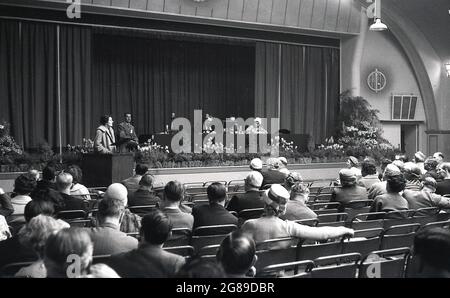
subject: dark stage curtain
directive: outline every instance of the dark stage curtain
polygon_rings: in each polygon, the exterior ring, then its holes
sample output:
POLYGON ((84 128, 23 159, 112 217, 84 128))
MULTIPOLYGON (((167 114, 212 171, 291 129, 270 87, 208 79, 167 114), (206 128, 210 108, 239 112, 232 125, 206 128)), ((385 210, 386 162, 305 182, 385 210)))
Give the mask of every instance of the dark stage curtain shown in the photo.
POLYGON ((164 131, 164 124, 170 124, 171 112, 175 113, 177 117, 185 117, 193 120, 194 109, 202 109, 204 114, 209 114, 222 119, 232 116, 250 117, 253 113, 254 83, 254 47, 224 44, 137 38, 128 38, 123 36, 95 35, 93 50, 93 98, 96 103, 93 113, 94 118, 109 112, 117 123, 123 120, 123 112, 130 111, 133 115, 136 128, 139 134, 164 131))
POLYGON ((286 45, 258 42, 256 48, 255 101, 255 111, 258 116, 271 117, 278 117, 278 100, 280 96, 280 128, 289 129, 291 133, 311 135, 316 143, 321 143, 324 139, 333 135, 336 125, 336 119, 339 112, 339 49, 322 48, 307 46, 286 45))
POLYGON ((93 111, 98 103, 91 98, 91 28, 74 26, 60 26, 60 63, 61 67, 60 71, 61 85, 61 119, 62 145, 70 144, 75 145, 81 144, 83 138, 93 138, 94 128, 98 126, 98 117, 93 117, 93 111))
POLYGON ((336 121, 339 110, 339 50, 335 49, 287 45, 282 45, 281 49, 282 53, 281 90, 281 128, 286 128, 291 130, 291 132, 311 135, 316 143, 320 143, 335 133, 336 121))
POLYGON ((19 143, 27 147, 36 147, 40 142, 47 141, 51 144, 57 144, 57 130, 55 126, 57 122, 57 101, 56 66, 56 26, 47 24, 40 24, 24 22, 20 23, 16 22, 11 23, 2 21, 0 36, 1 44, 0 59, 6 62, 6 66, 1 68, 2 76, 6 73, 8 77, 0 79, 6 88, 2 88, 2 102, 7 102, 9 116, 4 117, 11 123, 13 135, 19 143))

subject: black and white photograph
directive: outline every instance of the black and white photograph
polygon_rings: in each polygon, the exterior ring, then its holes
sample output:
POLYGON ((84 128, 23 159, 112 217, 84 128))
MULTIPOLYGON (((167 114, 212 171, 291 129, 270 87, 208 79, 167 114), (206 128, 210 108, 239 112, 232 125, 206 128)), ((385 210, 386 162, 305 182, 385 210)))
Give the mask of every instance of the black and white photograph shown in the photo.
POLYGON ((355 284, 366 279, 450 278, 450 57, 450 0, 0 0, 0 279, 149 279, 151 287, 165 286, 167 295, 213 296, 220 295, 282 295, 300 279, 350 279, 355 284))

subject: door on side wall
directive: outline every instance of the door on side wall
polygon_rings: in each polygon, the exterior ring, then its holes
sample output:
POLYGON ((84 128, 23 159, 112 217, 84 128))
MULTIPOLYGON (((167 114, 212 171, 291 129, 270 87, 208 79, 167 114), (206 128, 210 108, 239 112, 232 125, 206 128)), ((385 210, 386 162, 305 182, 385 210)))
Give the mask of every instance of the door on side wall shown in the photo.
POLYGON ((419 140, 418 135, 419 131, 418 126, 417 124, 402 124, 401 127, 401 147, 402 151, 404 151, 407 156, 412 157, 419 149, 419 140))

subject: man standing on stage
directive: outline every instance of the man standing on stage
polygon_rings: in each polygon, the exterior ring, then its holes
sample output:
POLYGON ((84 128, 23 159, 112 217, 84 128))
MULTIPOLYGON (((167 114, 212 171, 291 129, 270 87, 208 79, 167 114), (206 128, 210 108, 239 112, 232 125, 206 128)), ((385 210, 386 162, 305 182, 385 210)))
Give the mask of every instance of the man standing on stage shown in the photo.
POLYGON ((126 120, 118 125, 118 129, 119 139, 117 143, 120 144, 120 151, 122 152, 126 150, 127 149, 130 151, 134 150, 138 148, 138 139, 135 130, 134 126, 131 123, 132 118, 131 113, 125 113, 124 115, 125 119, 126 120))

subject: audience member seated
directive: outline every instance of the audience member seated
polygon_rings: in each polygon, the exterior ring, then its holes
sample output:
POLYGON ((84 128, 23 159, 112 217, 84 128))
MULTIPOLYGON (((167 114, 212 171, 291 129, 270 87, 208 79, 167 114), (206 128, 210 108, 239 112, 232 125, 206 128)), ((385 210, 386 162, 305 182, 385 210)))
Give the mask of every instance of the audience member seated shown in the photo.
POLYGON ((439 164, 437 160, 433 158, 428 158, 425 160, 424 167, 426 171, 427 172, 423 175, 423 179, 428 177, 432 177, 434 179, 438 182, 442 181, 440 176, 437 172, 437 167, 439 164))
MULTIPOLYGON (((7 239, 0 242, 0 268, 9 263, 34 261, 38 258, 35 253, 31 247, 24 246, 19 240, 19 236, 11 230, 13 237, 7 239)), ((24 214, 26 223, 30 223, 31 219, 41 214, 52 217, 54 213, 53 203, 46 201, 39 201, 31 200, 25 207, 24 214)))
POLYGON ((408 163, 405 163, 404 172, 404 176, 406 180, 406 184, 405 189, 406 190, 420 191, 422 187, 421 180, 421 176, 422 176, 420 168, 415 164, 410 162, 406 162, 408 163))
POLYGON ((46 269, 44 263, 44 250, 46 241, 51 234, 64 228, 68 228, 70 225, 62 221, 59 221, 49 216, 41 214, 31 219, 27 225, 19 232, 19 242, 25 247, 31 248, 39 258, 29 266, 21 268, 15 275, 16 277, 39 278, 45 278, 47 275, 46 269))
POLYGON ((56 184, 57 188, 61 195, 63 199, 63 207, 58 211, 75 210, 82 210, 88 212, 89 206, 87 201, 80 198, 76 197, 70 195, 70 190, 73 180, 72 175, 68 173, 62 172, 57 176, 56 180, 56 184))
POLYGON ((244 234, 240 231, 235 231, 227 235, 227 236, 222 242, 216 255, 217 261, 224 268, 225 272, 229 278, 243 278, 255 275, 256 272, 254 266, 257 260, 255 242, 249 237, 244 234))
POLYGON ((25 207, 27 203, 31 201, 30 193, 33 191, 36 186, 36 182, 33 176, 26 174, 22 174, 15 180, 14 189, 15 196, 11 199, 11 203, 13 207, 14 211, 8 218, 8 223, 21 224, 25 223, 24 212, 25 207))
POLYGON ((380 166, 381 171, 378 175, 379 180, 382 181, 383 181, 383 177, 386 167, 392 163, 393 162, 389 159, 385 158, 383 159, 382 160, 380 166))
POLYGON ((228 211, 224 208, 225 202, 227 196, 226 189, 224 185, 218 182, 215 182, 208 186, 207 191, 208 199, 210 204, 197 205, 192 209, 192 213, 194 220, 193 228, 204 226, 235 224, 237 225, 238 221, 237 217, 233 215, 228 211))
POLYGON ((299 183, 303 182, 303 180, 301 176, 296 172, 290 172, 286 178, 283 186, 290 192, 292 187, 293 186, 299 183))
POLYGON ((424 167, 424 163, 426 159, 426 158, 425 154, 420 151, 416 152, 413 159, 414 163, 418 166, 421 171, 421 175, 423 175, 427 172, 426 171, 424 167))
POLYGON ((97 217, 98 226, 94 228, 89 229, 91 238, 94 243, 94 255, 107 255, 120 253, 129 251, 133 249, 137 248, 138 242, 136 238, 127 235, 119 230, 120 224, 120 220, 124 211, 125 207, 122 200, 106 197, 100 201, 98 208, 97 217))
POLYGON ((443 163, 438 166, 439 173, 438 171, 439 175, 442 179, 441 181, 437 183, 436 192, 436 194, 443 195, 445 195, 450 194, 450 163, 443 163))
POLYGON ((127 208, 128 200, 128 193, 126 188, 123 184, 119 183, 112 183, 107 189, 104 196, 106 198, 111 198, 121 200, 123 205, 125 208, 120 225, 120 231, 127 233, 137 233, 140 231, 141 223, 141 218, 138 214, 133 213, 127 208))
POLYGON ((317 218, 317 214, 306 205, 307 201, 308 201, 310 192, 306 184, 301 183, 297 183, 291 188, 290 199, 286 205, 286 210, 285 214, 281 215, 280 214, 280 218, 284 220, 292 220, 292 221, 296 220, 313 219, 317 218))
POLYGON ((180 203, 183 198, 184 194, 184 187, 180 182, 176 181, 171 181, 166 184, 164 191, 164 198, 161 204, 160 209, 169 217, 174 229, 175 228, 187 228, 192 230, 194 221, 194 217, 190 214, 180 211, 180 203))
POLYGON ((4 216, 6 218, 14 212, 14 208, 11 202, 11 198, 6 194, 2 188, 0 188, 0 215, 4 216))
MULTIPOLYGON (((385 212, 407 210, 409 209, 408 201, 399 193, 405 189, 406 181, 402 173, 401 175, 390 176, 387 180, 387 187, 386 185, 387 193, 383 194, 376 197, 371 206, 370 212, 385 212)), ((375 219, 379 217, 369 216, 368 220, 369 219, 375 219)), ((392 218, 399 218, 398 215, 393 215, 392 218)), ((399 216, 404 217, 406 216, 399 216)))
POLYGON ((263 177, 263 181, 262 186, 263 187, 268 184, 283 184, 287 175, 286 173, 280 172, 281 162, 277 159, 279 158, 269 158, 267 161, 268 170, 262 172, 263 177))
POLYGON ((413 278, 450 278, 450 230, 439 227, 435 227, 433 228, 423 229, 418 232, 415 237, 411 253, 411 259, 408 266, 409 270, 408 271, 409 275, 406 277, 413 278))
POLYGON ((91 265, 92 262, 93 244, 88 232, 80 228, 69 228, 61 230, 55 234, 50 235, 45 246, 44 263, 47 270, 47 277, 52 278, 115 278, 119 277, 116 272, 106 265, 102 264, 91 265))
POLYGON ((372 185, 376 183, 380 182, 377 171, 375 161, 372 159, 365 159, 361 164, 361 171, 362 177, 359 181, 358 184, 366 188, 366 190, 369 190, 372 185))
POLYGON ((137 163, 135 169, 135 175, 126 179, 121 182, 127 189, 128 193, 128 197, 130 200, 134 193, 138 190, 140 186, 139 183, 143 175, 144 175, 148 172, 148 168, 146 165, 137 163))
MULTIPOLYGON (((342 212, 349 202, 356 200, 368 200, 367 192, 366 188, 361 186, 357 185, 357 177, 354 170, 348 169, 341 169, 339 173, 339 178, 341 183, 341 187, 337 187, 333 189, 330 202, 337 202, 341 204, 340 207, 342 209, 338 210, 342 212)), ((353 207, 359 207, 358 205, 353 207)), ((364 203, 361 204, 364 206, 364 203)))
POLYGON ((383 173, 383 181, 379 182, 376 183, 372 185, 368 192, 368 199, 370 200, 374 200, 377 196, 388 193, 387 192, 386 187, 387 183, 386 181, 389 177, 397 175, 400 175, 401 173, 400 169, 396 166, 392 164, 388 164, 390 165, 387 165, 383 173))
MULTIPOLYGON (((146 174, 142 176, 142 177, 139 183, 139 189, 131 196, 129 196, 128 205, 130 207, 137 206, 156 205, 160 203, 160 198, 156 196, 153 190, 153 182, 154 178, 151 174, 146 174)), ((148 211, 146 210, 134 210, 132 211, 142 216, 148 211)))
POLYGON ((76 165, 72 165, 68 167, 68 169, 64 172, 71 174, 73 178, 73 182, 71 187, 70 190, 70 195, 79 198, 86 200, 90 200, 91 198, 89 194, 89 190, 83 185, 81 184, 82 180, 82 171, 80 167, 76 165))
POLYGON ((224 270, 220 264, 214 261, 205 260, 199 257, 193 257, 186 261, 186 262, 177 273, 175 277, 178 278, 196 278, 200 279, 209 278, 226 278, 227 276, 224 270))
POLYGON ((422 208, 434 207, 445 208, 450 208, 450 198, 444 197, 440 195, 435 194, 436 189, 437 185, 436 181, 432 177, 428 177, 422 182, 423 188, 419 191, 415 191, 404 189, 403 196, 408 202, 409 209, 416 210, 422 208))
POLYGON ((444 156, 442 152, 436 152, 433 154, 433 158, 439 163, 437 164, 440 164, 444 162, 444 156))
POLYGON ((357 158, 353 156, 349 156, 349 157, 347 160, 347 168, 351 170, 354 174, 356 177, 358 181, 362 176, 361 170, 359 168, 359 162, 357 158))
POLYGON ((51 201, 54 205, 56 213, 57 212, 63 209, 63 200, 62 196, 59 191, 56 190, 55 175, 55 169, 52 165, 47 165, 42 172, 42 180, 38 181, 35 189, 30 195, 33 200, 39 199, 51 201))
MULTIPOLYGON (((256 244, 270 239, 290 237, 314 240, 325 240, 333 238, 339 238, 345 236, 352 236, 354 232, 350 229, 343 227, 311 227, 293 222, 288 220, 284 221, 278 217, 282 215, 286 212, 286 204, 290 195, 284 187, 278 184, 273 184, 271 188, 265 191, 263 197, 265 204, 265 212, 263 216, 257 219, 251 219, 246 221, 241 228, 242 232, 247 234, 253 238, 256 244)), ((271 246, 271 249, 284 248, 292 244, 285 241, 284 243, 271 246)))
POLYGON ((228 211, 234 211, 238 213, 244 209, 248 209, 263 208, 264 204, 261 197, 261 193, 259 190, 262 184, 263 176, 259 172, 253 171, 246 176, 245 181, 245 187, 244 185, 245 193, 243 194, 237 194, 233 196, 227 206, 228 211))
POLYGON ((252 171, 256 171, 261 173, 263 168, 263 164, 260 158, 255 158, 251 160, 250 164, 250 168, 252 171))
POLYGON ((142 225, 140 233, 141 239, 138 248, 129 252, 112 256, 106 263, 117 272, 120 277, 127 278, 162 278, 173 277, 185 263, 185 259, 178 255, 166 251, 162 248, 165 241, 167 241, 171 233, 172 227, 171 221, 168 216, 158 210, 145 215, 142 219, 142 225))
POLYGON ((33 177, 36 182, 38 182, 40 179, 40 174, 38 170, 34 169, 30 169, 29 171, 28 169, 28 174, 32 177, 33 177))
POLYGON ((278 170, 286 175, 289 175, 290 172, 287 167, 288 163, 286 158, 284 157, 279 157, 280 166, 280 170, 278 170))

